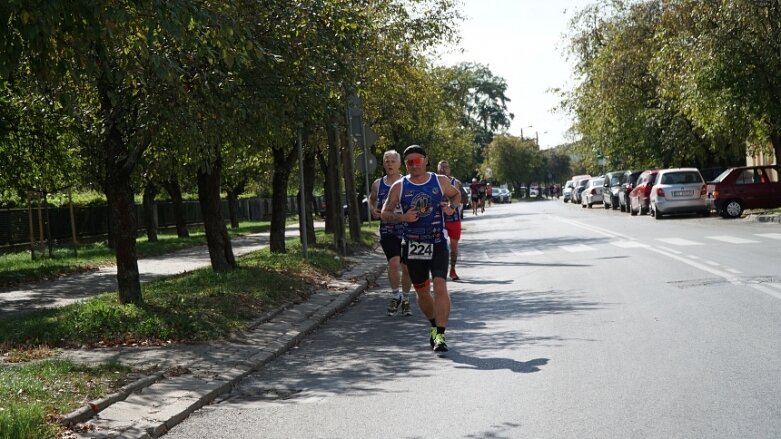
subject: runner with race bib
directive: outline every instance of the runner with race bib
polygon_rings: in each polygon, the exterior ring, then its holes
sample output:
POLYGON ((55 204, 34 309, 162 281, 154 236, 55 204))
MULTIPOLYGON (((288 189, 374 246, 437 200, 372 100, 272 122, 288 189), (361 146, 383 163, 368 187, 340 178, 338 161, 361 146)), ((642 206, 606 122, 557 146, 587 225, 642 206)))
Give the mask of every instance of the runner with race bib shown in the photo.
POLYGON ((401 256, 406 263, 411 281, 416 291, 421 310, 431 323, 430 342, 432 349, 437 352, 444 352, 448 350, 444 335, 450 311, 450 300, 447 289, 446 278, 448 274, 449 261, 448 238, 445 228, 443 214, 453 215, 455 211, 454 206, 461 205, 461 192, 451 184, 448 177, 425 171, 428 160, 426 152, 421 146, 411 145, 405 149, 404 154, 407 175, 392 185, 381 214, 382 221, 393 223, 405 222, 404 235, 405 245, 401 256), (394 213, 397 204, 401 205, 403 213, 394 213), (433 279, 433 298, 430 290, 430 279, 433 279))

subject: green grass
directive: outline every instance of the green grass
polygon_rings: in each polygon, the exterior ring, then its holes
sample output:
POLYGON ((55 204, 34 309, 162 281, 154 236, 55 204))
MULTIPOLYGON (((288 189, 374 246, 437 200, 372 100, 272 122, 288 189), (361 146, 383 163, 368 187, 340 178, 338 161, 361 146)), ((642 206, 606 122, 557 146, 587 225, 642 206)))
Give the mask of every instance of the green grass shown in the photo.
POLYGON ((28 364, 11 366, 0 365, 0 438, 56 438, 61 429, 56 422, 61 416, 74 410, 85 402, 100 397, 125 384, 130 369, 112 364, 93 368, 77 365, 70 362, 58 360, 48 360, 28 364))
MULTIPOLYGON (((172 342, 195 342, 219 339, 236 329, 243 328, 256 317, 284 303, 304 300, 316 288, 345 268, 345 261, 334 253, 332 236, 318 231, 316 244, 308 245, 308 258, 304 259, 298 238, 286 240, 286 254, 273 254, 266 248, 239 258, 239 268, 229 273, 216 273, 209 269, 203 269, 143 285, 144 306, 119 305, 116 292, 104 294, 80 303, 56 309, 39 311, 9 320, 0 321, 0 354, 8 360, 22 363, 11 365, 0 365, 0 438, 55 438, 62 429, 57 423, 58 417, 77 408, 86 401, 102 397, 125 384, 129 370, 115 365, 92 368, 82 367, 66 361, 41 359, 61 349, 78 346, 111 345, 141 345, 172 342)), ((353 251, 372 247, 376 241, 375 228, 363 227, 361 243, 350 245, 353 251)))
MULTIPOLYGON (((102 266, 115 264, 114 252, 103 243, 94 243, 78 247, 78 257, 75 257, 71 246, 56 248, 51 257, 45 251, 42 257, 32 259, 29 251, 0 255, 0 287, 7 287, 21 283, 54 278, 64 275, 90 270, 102 266)), ((139 258, 161 255, 185 248, 206 244, 205 232, 201 229, 192 229, 188 238, 178 238, 175 232, 166 232, 158 234, 158 242, 149 242, 144 234, 137 239, 137 253, 139 258)), ((241 224, 239 228, 235 229, 228 228, 229 234, 233 237, 269 231, 270 223, 266 222, 246 222, 241 224)), ((42 256, 37 251, 36 256, 42 256)))
MULTIPOLYGON (((332 236, 319 232, 316 245, 309 245, 307 261, 303 257, 297 237, 286 242, 288 252, 284 254, 273 254, 266 248, 239 258, 237 269, 226 273, 218 273, 206 268, 142 285, 144 304, 140 306, 119 304, 117 292, 107 293, 82 302, 55 309, 40 310, 12 319, 0 321, 0 351, 7 352, 17 349, 31 349, 37 346, 62 347, 103 344, 159 343, 173 341, 201 341, 217 338, 245 325, 251 319, 286 302, 305 299, 311 290, 344 267, 344 263, 333 251, 332 236)), ((375 240, 372 230, 364 229, 362 247, 369 247, 375 240)))

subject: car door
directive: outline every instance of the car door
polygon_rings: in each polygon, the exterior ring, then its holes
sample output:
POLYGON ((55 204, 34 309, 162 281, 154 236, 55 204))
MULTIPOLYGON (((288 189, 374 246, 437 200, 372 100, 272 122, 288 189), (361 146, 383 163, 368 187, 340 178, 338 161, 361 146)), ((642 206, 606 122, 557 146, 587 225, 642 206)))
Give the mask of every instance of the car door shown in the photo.
POLYGON ((744 208, 750 209, 761 207, 768 197, 769 185, 761 182, 767 179, 760 168, 748 168, 743 170, 737 177, 735 183, 735 189, 736 195, 739 199, 743 200, 744 208))
POLYGON ((762 202, 762 208, 772 208, 781 207, 781 182, 779 179, 779 166, 768 166, 761 169, 764 176, 764 180, 762 180, 766 189, 764 193, 765 198, 762 202))

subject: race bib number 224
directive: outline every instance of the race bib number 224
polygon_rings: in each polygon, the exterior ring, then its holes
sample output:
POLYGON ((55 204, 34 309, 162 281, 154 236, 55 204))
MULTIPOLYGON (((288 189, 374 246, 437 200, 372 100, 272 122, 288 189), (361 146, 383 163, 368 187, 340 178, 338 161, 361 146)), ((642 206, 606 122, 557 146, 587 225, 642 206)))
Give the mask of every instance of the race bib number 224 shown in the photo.
POLYGON ((425 243, 410 241, 408 249, 408 254, 407 258, 411 260, 431 260, 433 256, 433 243, 425 243))

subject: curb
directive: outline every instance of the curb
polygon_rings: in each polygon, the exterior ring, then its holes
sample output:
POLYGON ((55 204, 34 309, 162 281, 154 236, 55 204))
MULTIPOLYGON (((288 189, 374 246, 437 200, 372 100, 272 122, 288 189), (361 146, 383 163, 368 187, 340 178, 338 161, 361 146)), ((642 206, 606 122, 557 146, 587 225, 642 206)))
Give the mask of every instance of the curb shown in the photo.
POLYGON ((225 342, 240 344, 248 353, 247 357, 232 364, 218 364, 219 370, 182 364, 177 369, 179 373, 160 372, 140 379, 101 399, 92 401, 65 416, 60 423, 71 429, 72 437, 83 438, 158 438, 188 417, 192 413, 233 389, 239 381, 297 345, 307 336, 336 314, 346 308, 370 287, 373 282, 385 271, 386 265, 383 258, 382 263, 369 261, 362 265, 361 261, 342 275, 342 279, 328 286, 337 290, 317 290, 309 301, 298 304, 286 304, 261 316, 250 324, 250 329, 242 334, 234 334, 225 342), (303 318, 299 322, 281 326, 272 320, 276 317, 286 313, 303 318), (263 323, 269 323, 274 331, 284 331, 281 336, 277 334, 274 338, 263 338, 263 323), (254 344, 255 350, 247 348, 253 345, 253 334, 263 344, 254 344))

